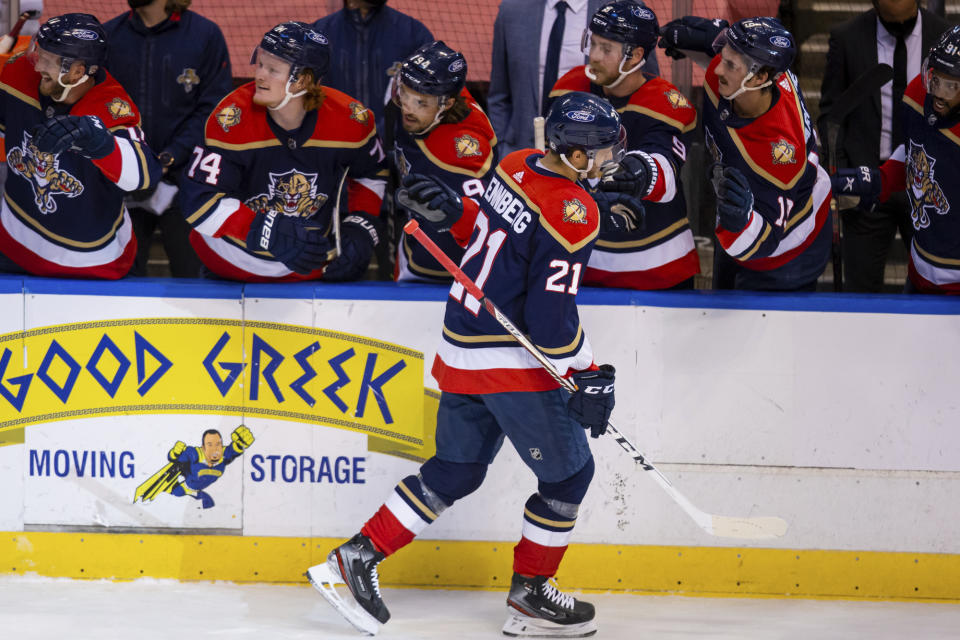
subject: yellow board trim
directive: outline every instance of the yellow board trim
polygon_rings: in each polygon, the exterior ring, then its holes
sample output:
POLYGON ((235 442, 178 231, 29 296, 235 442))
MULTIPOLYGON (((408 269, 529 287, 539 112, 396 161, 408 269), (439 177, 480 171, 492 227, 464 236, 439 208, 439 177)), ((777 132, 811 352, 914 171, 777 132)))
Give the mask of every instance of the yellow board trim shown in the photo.
MULTIPOLYGON (((741 548, 571 544, 557 578, 570 588, 588 591, 623 590, 705 596, 960 601, 960 555, 954 554, 741 548)), ((191 580, 305 584, 304 569, 325 561, 329 550, 344 541, 340 538, 249 537, 222 535, 167 535, 47 532, 10 532, 0 536, 0 571, 5 574, 27 574, 74 578, 129 580, 145 577, 191 580)), ((381 584, 391 586, 504 589, 511 583, 514 542, 417 540, 379 566, 381 584)))

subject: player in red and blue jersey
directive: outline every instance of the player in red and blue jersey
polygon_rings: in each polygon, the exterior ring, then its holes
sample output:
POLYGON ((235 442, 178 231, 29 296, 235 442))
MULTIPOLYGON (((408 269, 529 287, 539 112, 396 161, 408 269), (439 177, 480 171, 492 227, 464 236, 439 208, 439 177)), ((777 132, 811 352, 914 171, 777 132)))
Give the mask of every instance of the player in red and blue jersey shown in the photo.
POLYGON ((377 564, 410 542, 451 505, 477 489, 506 437, 538 480, 538 490, 525 503, 521 540, 514 549, 513 575, 504 630, 508 635, 583 636, 595 632, 594 606, 561 593, 552 580, 565 553, 583 499, 595 469, 584 427, 596 438, 604 432, 614 400, 614 369, 608 365, 597 367, 577 310, 576 298, 600 225, 600 213, 583 180, 598 177, 602 169, 621 160, 626 137, 616 111, 607 101, 587 93, 573 92, 556 99, 546 119, 547 154, 530 149, 513 152, 499 163, 477 205, 435 177, 410 174, 403 184, 418 216, 442 230, 452 228, 465 214, 476 218, 460 267, 562 373, 571 376, 579 390, 571 396, 457 282, 451 287, 433 373, 442 392, 437 420, 436 455, 402 481, 357 535, 330 553, 327 563, 310 568, 307 575, 329 601, 357 627, 371 633, 390 618, 379 592, 377 564), (345 581, 359 609, 353 608, 331 587, 345 581))
POLYGON ((5 138, 8 172, 0 219, 0 270, 48 276, 116 279, 128 274, 136 254, 136 238, 123 200, 127 193, 148 188, 160 178, 161 167, 143 139, 138 109, 119 83, 103 68, 108 46, 103 28, 93 15, 72 12, 52 18, 41 26, 26 55, 11 58, 0 75, 0 128, 5 138))
POLYGON ((703 118, 707 146, 715 159, 714 176, 718 195, 716 236, 722 251, 717 252, 714 279, 715 289, 813 290, 831 255, 830 178, 820 165, 817 139, 796 79, 789 69, 797 51, 793 36, 773 17, 746 18, 727 27, 724 21, 685 16, 664 26, 661 44, 670 56, 681 49, 711 56, 704 80, 705 95, 703 118))

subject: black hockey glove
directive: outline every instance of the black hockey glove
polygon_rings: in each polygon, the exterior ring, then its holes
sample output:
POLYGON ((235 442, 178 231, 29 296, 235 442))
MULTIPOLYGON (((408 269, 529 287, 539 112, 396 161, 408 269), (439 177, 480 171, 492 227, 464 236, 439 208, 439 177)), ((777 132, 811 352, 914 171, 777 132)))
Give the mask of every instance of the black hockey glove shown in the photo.
POLYGON ((322 267, 328 261, 328 255, 332 248, 331 242, 324 234, 322 228, 311 222, 298 217, 285 215, 278 211, 271 211, 265 214, 257 214, 246 238, 247 249, 256 252, 266 251, 294 272, 304 275, 322 267))
POLYGON ((47 152, 56 155, 68 149, 86 158, 100 159, 107 156, 113 151, 115 144, 114 138, 99 118, 91 115, 85 116, 58 115, 33 128, 32 134, 34 143, 41 152, 47 152))
POLYGON ((725 167, 722 172, 717 189, 717 208, 720 225, 725 229, 732 232, 740 232, 747 226, 753 209, 754 197, 745 176, 737 169, 733 167, 725 167))
POLYGON ((593 196, 600 212, 600 232, 607 233, 627 234, 638 230, 642 230, 645 226, 645 208, 640 200, 626 193, 609 193, 602 191, 594 191, 593 196))
POLYGON ((362 212, 353 212, 342 220, 340 229, 341 249, 341 254, 326 266, 323 276, 324 280, 334 282, 352 281, 360 279, 366 271, 375 248, 380 242, 380 230, 379 221, 369 214, 362 212))
POLYGON ((435 177, 421 174, 411 173, 404 177, 403 182, 404 188, 398 191, 396 195, 398 202, 404 207, 410 210, 418 219, 427 223, 430 227, 439 232, 449 231, 452 226, 458 221, 463 214, 463 203, 461 197, 451 188, 435 177))
POLYGON ((858 208, 872 210, 879 199, 882 189, 882 173, 877 169, 866 166, 838 169, 831 179, 832 190, 835 197, 845 196, 860 197, 858 208))
POLYGON ((601 190, 609 192, 624 192, 639 198, 645 197, 651 193, 657 182, 659 170, 656 161, 647 153, 640 151, 635 151, 625 155, 621 162, 605 174, 599 185, 601 190))
POLYGON ((596 438, 605 433, 608 421, 615 404, 614 391, 615 369, 612 365, 601 365, 598 370, 577 372, 571 375, 570 379, 577 385, 577 389, 571 396, 568 403, 568 413, 576 420, 582 424, 585 429, 590 429, 592 438, 596 438))
POLYGON ((729 26, 726 20, 718 19, 708 19, 695 16, 686 16, 669 22, 660 29, 660 36, 659 47, 665 49, 665 54, 675 59, 680 59, 687 57, 679 50, 688 50, 703 53, 713 57, 715 53, 712 47, 714 41, 721 31, 729 26))

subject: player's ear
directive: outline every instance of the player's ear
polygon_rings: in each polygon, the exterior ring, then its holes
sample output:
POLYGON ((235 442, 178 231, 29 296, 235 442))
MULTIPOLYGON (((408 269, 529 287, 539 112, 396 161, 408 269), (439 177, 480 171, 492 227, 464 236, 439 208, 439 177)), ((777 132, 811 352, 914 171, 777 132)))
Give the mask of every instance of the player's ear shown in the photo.
POLYGON ((632 68, 641 63, 645 54, 645 49, 642 47, 636 46, 638 47, 634 47, 630 55, 631 67, 632 68))
POLYGON ((87 73, 86 63, 79 60, 74 60, 71 64, 68 72, 65 77, 65 81, 69 84, 77 82, 87 73))

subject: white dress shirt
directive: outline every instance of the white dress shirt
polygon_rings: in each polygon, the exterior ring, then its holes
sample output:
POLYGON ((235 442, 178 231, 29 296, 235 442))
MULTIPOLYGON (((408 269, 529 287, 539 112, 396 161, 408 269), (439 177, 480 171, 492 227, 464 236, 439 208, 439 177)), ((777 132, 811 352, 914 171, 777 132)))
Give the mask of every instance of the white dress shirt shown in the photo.
MULTIPOLYGON (((588 22, 587 7, 587 0, 565 0, 568 5, 565 15, 565 24, 559 61, 557 80, 571 69, 584 63, 585 57, 581 49, 581 39, 588 22)), ((550 33, 557 15, 556 6, 560 0, 547 0, 544 10, 544 17, 540 37, 538 96, 542 104, 542 91, 546 59, 550 33)))
MULTIPOLYGON (((892 150, 893 87, 893 80, 881 87, 881 117, 880 158, 881 162, 887 160, 895 149, 892 150)), ((922 50, 922 15, 919 11, 914 30, 904 39, 907 51, 907 86, 921 71, 924 54, 922 50)), ((879 63, 885 63, 893 67, 896 38, 885 29, 878 17, 877 22, 877 57, 879 63)))

